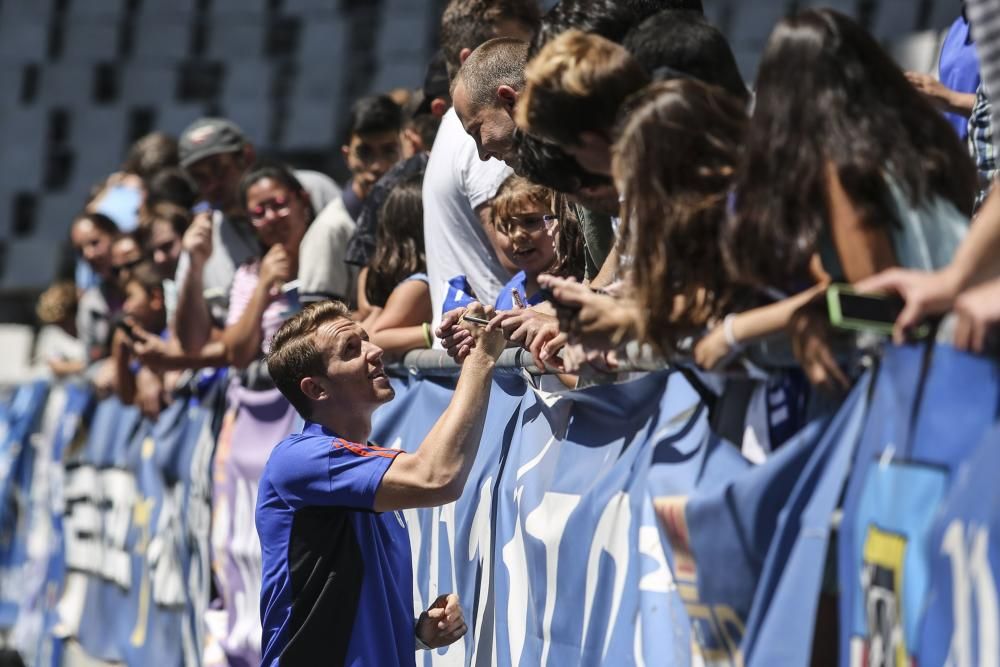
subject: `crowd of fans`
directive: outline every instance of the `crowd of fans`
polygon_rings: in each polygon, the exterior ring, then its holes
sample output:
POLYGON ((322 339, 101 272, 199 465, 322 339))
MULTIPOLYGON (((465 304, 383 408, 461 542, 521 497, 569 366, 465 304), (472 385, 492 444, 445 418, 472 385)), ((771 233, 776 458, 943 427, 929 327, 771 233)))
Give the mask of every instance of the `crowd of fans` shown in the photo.
POLYGON ((858 372, 837 355, 839 335, 826 316, 824 293, 833 281, 900 293, 909 300, 895 332, 902 341, 925 316, 957 311, 953 343, 982 352, 997 312, 1000 194, 987 195, 994 174, 990 109, 964 14, 956 19, 941 54, 940 79, 902 71, 858 22, 831 10, 811 9, 780 21, 765 48, 752 90, 745 86, 726 38, 704 18, 700 0, 563 0, 542 16, 534 0, 450 0, 441 20, 441 46, 420 89, 356 100, 342 150, 352 178, 340 188, 327 176, 262 158, 236 125, 222 118, 199 119, 176 140, 158 133, 137 141, 121 169, 97 188, 69 229, 79 260, 75 286, 54 284, 39 301, 39 316, 80 340, 83 353, 49 360, 56 376, 84 373, 103 396, 113 393, 154 418, 195 369, 234 367, 244 388, 273 388, 263 360, 274 332, 302 304, 323 299, 341 299, 391 360, 415 349, 441 347, 460 360, 468 353, 471 337, 457 322, 471 300, 496 306, 495 326, 569 388, 594 373, 614 373, 629 342, 646 343, 683 372, 709 405, 719 430, 740 440, 749 425, 746 386, 786 387, 805 414, 842 396, 858 372), (748 344, 775 337, 788 341, 798 365, 763 369, 741 357, 748 344))

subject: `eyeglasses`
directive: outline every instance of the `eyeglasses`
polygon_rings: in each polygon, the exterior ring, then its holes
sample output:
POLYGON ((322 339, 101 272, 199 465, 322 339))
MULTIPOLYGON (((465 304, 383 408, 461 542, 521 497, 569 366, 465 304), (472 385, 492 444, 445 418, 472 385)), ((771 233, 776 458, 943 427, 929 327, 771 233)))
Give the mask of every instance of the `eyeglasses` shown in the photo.
POLYGON ((261 203, 249 211, 249 216, 252 221, 256 223, 267 221, 267 212, 269 211, 279 218, 288 215, 290 208, 290 199, 285 197, 280 197, 267 201, 261 203))
POLYGON ((502 234, 509 237, 519 228, 527 233, 531 233, 543 226, 547 232, 553 231, 558 220, 558 216, 549 214, 543 215, 512 216, 504 220, 498 221, 496 225, 497 231, 502 234))
POLYGON ((143 262, 143 258, 139 258, 126 263, 112 266, 111 269, 112 274, 117 277, 123 272, 131 270, 143 262))

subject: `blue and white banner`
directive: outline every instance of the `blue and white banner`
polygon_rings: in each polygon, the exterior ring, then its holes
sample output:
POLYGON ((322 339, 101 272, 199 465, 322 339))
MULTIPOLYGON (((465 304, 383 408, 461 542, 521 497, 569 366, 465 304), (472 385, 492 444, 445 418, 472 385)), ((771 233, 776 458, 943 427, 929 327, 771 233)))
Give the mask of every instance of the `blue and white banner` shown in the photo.
POLYGON ((924 642, 924 615, 932 590, 933 562, 942 550, 955 549, 957 558, 967 555, 968 540, 953 537, 944 544, 942 535, 935 536, 935 517, 948 498, 959 465, 970 457, 996 420, 1000 389, 997 364, 989 360, 962 353, 944 345, 931 348, 913 346, 887 349, 877 373, 872 400, 845 498, 838 548, 838 565, 841 599, 840 652, 842 666, 943 664, 927 660, 920 650, 938 654, 949 651, 948 647, 929 648, 924 642))
MULTIPOLYGON (((711 433, 706 407, 680 374, 654 373, 624 384, 553 393, 537 390, 519 373, 497 373, 482 442, 462 498, 446 507, 406 512, 414 563, 414 609, 419 612, 441 593, 458 592, 471 630, 449 649, 418 653, 420 665, 806 665, 837 631, 829 619, 839 590, 841 659, 844 665, 926 664, 997 666, 1000 661, 1000 497, 997 490, 1000 378, 995 362, 943 348, 888 348, 880 365, 861 379, 837 411, 815 415, 759 466, 748 463, 736 447, 711 433), (834 542, 836 506, 843 495, 842 522, 834 542)), ((59 666, 63 638, 92 658, 140 666, 251 662, 258 625, 253 564, 258 556, 252 511, 255 474, 278 435, 260 429, 293 430, 297 420, 277 396, 245 396, 231 405, 229 429, 220 438, 225 380, 192 385, 153 423, 111 398, 96 404, 82 387, 29 383, 0 408, 0 630, 32 665, 59 666), (209 539, 214 529, 216 557, 224 546, 234 558, 212 586, 209 539), (218 490, 232 486, 235 500, 222 502, 218 490), (209 609, 213 591, 224 608, 209 609), (229 646, 212 637, 245 640, 229 646)), ((453 383, 411 376, 394 382, 398 398, 375 414, 373 442, 413 451, 452 399, 453 383)))
MULTIPOLYGON (((691 654, 686 620, 668 565, 667 550, 649 492, 648 476, 658 443, 685 449, 684 439, 701 439, 706 431, 697 396, 680 376, 661 373, 624 385, 553 394, 531 390, 519 376, 499 378, 494 384, 485 431, 495 436, 484 440, 463 496, 451 506, 407 513, 415 564, 415 606, 423 608, 441 592, 458 591, 471 629, 464 642, 424 658, 426 664, 523 665, 602 664, 688 664, 691 654)), ((415 450, 451 397, 450 386, 412 379, 396 383, 397 400, 376 414, 374 441, 386 446, 415 450)))

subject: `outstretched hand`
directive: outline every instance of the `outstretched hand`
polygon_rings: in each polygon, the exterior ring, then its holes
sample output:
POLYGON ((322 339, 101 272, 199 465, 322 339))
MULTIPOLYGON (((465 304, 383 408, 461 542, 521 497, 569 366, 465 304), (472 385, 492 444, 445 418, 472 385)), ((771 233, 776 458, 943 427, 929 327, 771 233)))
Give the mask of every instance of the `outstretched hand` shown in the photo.
POLYGON ((541 275, 539 279, 539 284, 551 290, 556 303, 552 303, 557 311, 561 330, 568 334, 571 342, 580 343, 589 348, 596 350, 617 348, 635 326, 635 313, 629 306, 623 305, 622 301, 611 296, 594 292, 588 287, 571 278, 559 278, 549 275, 541 275))
POLYGON ((416 635, 424 644, 432 649, 450 645, 466 634, 467 628, 457 594, 452 593, 439 596, 429 608, 421 614, 416 627, 416 635))
POLYGON ((906 304, 895 322, 892 339, 898 344, 905 342, 908 332, 920 324, 925 318, 943 314, 953 309, 958 292, 957 283, 946 269, 935 272, 928 272, 898 268, 893 268, 859 282, 854 286, 861 292, 885 292, 898 294, 906 304))

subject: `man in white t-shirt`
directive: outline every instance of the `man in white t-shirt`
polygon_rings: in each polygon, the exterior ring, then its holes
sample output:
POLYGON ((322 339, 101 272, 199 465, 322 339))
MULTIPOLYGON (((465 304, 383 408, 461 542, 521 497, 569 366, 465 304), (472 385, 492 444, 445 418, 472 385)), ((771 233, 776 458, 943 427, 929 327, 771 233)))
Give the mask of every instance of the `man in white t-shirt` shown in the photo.
MULTIPOLYGON (((441 309, 448 292, 448 280, 463 274, 480 302, 492 303, 509 278, 509 272, 500 264, 490 237, 489 201, 511 169, 498 160, 481 161, 475 142, 465 131, 453 109, 443 119, 426 170, 423 188, 425 248, 435 328, 441 319, 441 309)), ((538 22, 538 6, 533 0, 523 0, 499 2, 494 0, 451 0, 442 17, 441 40, 449 75, 453 79, 462 63, 478 45, 494 37, 506 36, 528 39, 538 22)))

